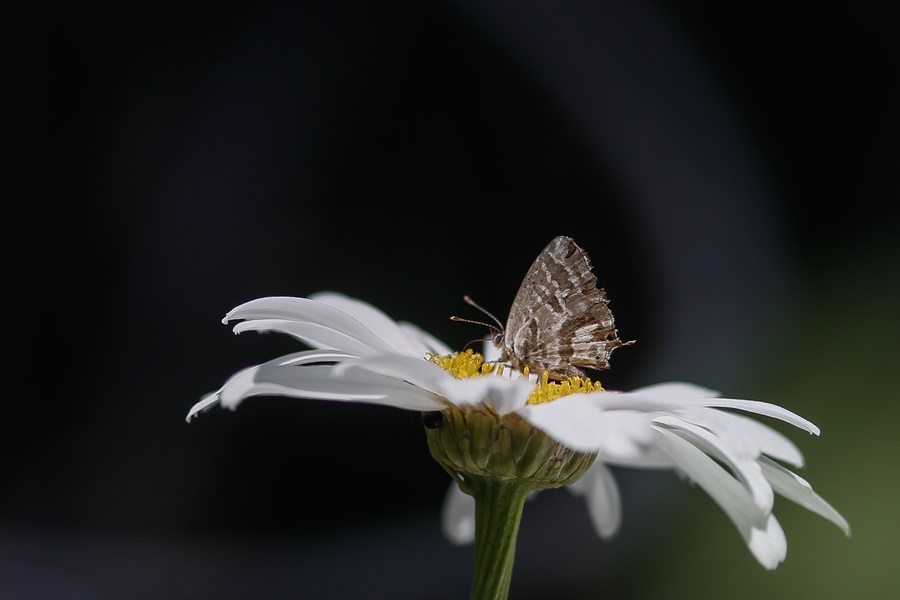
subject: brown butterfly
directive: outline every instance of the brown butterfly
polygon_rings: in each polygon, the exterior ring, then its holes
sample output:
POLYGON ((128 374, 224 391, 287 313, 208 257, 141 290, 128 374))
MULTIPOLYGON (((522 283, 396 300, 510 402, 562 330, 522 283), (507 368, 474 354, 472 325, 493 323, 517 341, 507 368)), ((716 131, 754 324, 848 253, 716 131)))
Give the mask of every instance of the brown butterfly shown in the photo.
MULTIPOLYGON (((599 289, 587 254, 569 237, 558 236, 541 252, 528 271, 514 299, 505 327, 491 314, 466 297, 466 301, 492 318, 498 326, 482 323, 495 331, 491 341, 501 352, 500 361, 520 370, 525 367, 538 374, 546 370, 551 378, 585 377, 580 367, 607 369, 610 354, 615 348, 633 343, 620 341, 604 290, 599 289)), ((457 317, 453 320, 468 321, 457 317)))

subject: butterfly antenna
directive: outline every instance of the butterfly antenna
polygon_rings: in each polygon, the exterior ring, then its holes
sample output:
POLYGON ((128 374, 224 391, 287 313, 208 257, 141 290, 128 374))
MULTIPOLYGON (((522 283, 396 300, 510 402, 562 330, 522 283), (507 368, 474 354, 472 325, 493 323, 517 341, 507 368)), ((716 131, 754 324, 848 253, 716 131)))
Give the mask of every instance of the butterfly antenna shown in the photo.
POLYGON ((499 332, 503 331, 495 325, 490 323, 462 318, 455 316, 451 316, 450 319, 457 322, 464 322, 479 325, 487 327, 493 331, 499 332))
POLYGON ((467 295, 462 299, 467 303, 474 307, 488 316, 495 322, 500 330, 503 330, 503 325, 500 320, 491 313, 479 305, 467 295))
POLYGON ((454 321, 471 323, 485 326, 498 333, 503 333, 503 324, 491 313, 476 303, 467 295, 464 297, 464 301, 488 316, 496 323, 496 325, 479 321, 461 318, 456 316, 451 316, 450 319, 454 321))

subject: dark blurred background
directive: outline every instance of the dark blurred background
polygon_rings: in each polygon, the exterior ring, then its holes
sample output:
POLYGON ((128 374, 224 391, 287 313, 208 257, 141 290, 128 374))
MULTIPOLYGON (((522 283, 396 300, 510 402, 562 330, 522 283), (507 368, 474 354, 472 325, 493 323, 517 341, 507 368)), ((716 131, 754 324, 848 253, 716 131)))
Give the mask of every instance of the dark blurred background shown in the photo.
POLYGON ((467 312, 464 293, 503 316, 532 259, 554 235, 571 235, 591 256, 624 338, 639 342, 616 353, 604 385, 618 390, 675 378, 786 406, 822 426, 821 440, 787 430, 809 459, 802 475, 851 522, 853 537, 783 500, 775 508, 789 539, 788 561, 772 574, 758 567, 725 517, 705 495, 669 474, 616 470, 623 488, 624 524, 616 541, 596 540, 582 502, 563 491, 547 492, 525 508, 512 598, 888 598, 899 588, 894 562, 900 550, 897 457, 898 228, 894 208, 900 189, 900 51, 893 2, 827 8, 814 2, 746 4, 622 0, 530 3, 468 0, 261 2, 246 5, 188 2, 12 3, 0 27, 8 48, 3 52, 4 280, 4 408, 0 423, 0 598, 458 598, 467 596, 472 548, 455 548, 440 536, 439 511, 449 478, 429 457, 418 415, 386 408, 271 398, 249 400, 236 413, 214 410, 188 425, 183 418, 193 403, 241 368, 299 348, 278 335, 234 337, 219 321, 228 309, 251 298, 335 290, 359 297, 460 347, 484 331, 446 318, 467 312))

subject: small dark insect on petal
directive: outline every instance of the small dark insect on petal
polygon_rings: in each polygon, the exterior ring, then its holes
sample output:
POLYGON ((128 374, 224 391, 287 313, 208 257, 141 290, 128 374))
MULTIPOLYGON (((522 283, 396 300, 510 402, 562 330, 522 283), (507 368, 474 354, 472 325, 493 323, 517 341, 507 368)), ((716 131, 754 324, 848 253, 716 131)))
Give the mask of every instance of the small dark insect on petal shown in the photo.
POLYGON ((422 412, 422 422, 424 427, 428 429, 436 429, 440 427, 443 421, 443 414, 439 411, 422 412))

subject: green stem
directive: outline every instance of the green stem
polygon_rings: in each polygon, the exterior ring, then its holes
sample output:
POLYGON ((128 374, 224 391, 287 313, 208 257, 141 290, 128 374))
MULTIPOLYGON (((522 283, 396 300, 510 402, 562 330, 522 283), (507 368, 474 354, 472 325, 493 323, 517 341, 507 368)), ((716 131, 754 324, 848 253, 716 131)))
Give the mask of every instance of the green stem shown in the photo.
POLYGON ((523 507, 531 487, 520 480, 501 481, 468 477, 468 482, 476 502, 475 516, 476 520, 473 581, 470 600, 505 600, 508 596, 514 558, 516 540, 523 507))

